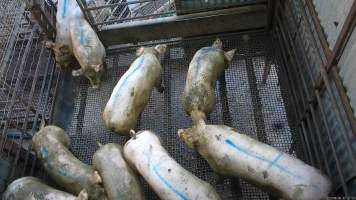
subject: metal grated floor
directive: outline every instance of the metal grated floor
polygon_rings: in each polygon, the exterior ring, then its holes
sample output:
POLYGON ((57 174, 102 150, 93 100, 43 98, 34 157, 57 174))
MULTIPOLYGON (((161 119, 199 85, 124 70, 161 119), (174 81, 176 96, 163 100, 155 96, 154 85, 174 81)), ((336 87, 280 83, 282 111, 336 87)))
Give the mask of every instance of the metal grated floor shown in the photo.
MULTIPOLYGON (((279 77, 278 50, 277 46, 270 34, 258 33, 220 35, 224 45, 224 50, 238 48, 238 54, 225 72, 225 76, 219 80, 216 90, 217 101, 215 111, 209 116, 209 122, 213 124, 224 124, 238 128, 248 135, 271 145, 287 153, 295 154, 300 145, 292 145, 292 133, 288 123, 282 95, 284 90, 280 88, 279 79, 284 77, 279 77), (262 81, 266 62, 271 67, 266 83, 262 81)), ((177 136, 177 129, 191 127, 191 121, 182 108, 181 99, 185 81, 188 65, 195 52, 202 47, 210 45, 217 36, 194 39, 189 39, 179 42, 171 43, 162 61, 162 65, 164 69, 163 79, 166 90, 161 94, 154 90, 147 106, 141 116, 137 130, 148 129, 154 130, 160 137, 163 145, 177 162, 197 176, 213 185, 223 199, 269 199, 267 194, 245 182, 236 178, 227 178, 223 179, 214 174, 206 162, 194 151, 188 148, 177 136)), ((87 163, 91 163, 93 154, 97 148, 96 142, 106 143, 113 142, 123 144, 128 138, 119 136, 105 128, 101 116, 104 107, 115 85, 134 59, 135 48, 119 49, 114 52, 108 52, 107 61, 109 68, 104 81, 100 90, 89 89, 88 83, 83 77, 80 81, 79 93, 74 102, 74 112, 68 130, 72 142, 71 149, 81 160, 87 163)), ((158 199, 152 190, 143 181, 147 199, 158 199)))

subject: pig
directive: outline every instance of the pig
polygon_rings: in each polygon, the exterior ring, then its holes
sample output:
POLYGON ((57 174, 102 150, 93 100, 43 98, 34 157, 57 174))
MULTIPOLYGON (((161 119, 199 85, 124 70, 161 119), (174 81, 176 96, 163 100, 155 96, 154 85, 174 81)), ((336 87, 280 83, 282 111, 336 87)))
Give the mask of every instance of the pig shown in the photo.
POLYGON ((141 200, 145 199, 143 191, 136 174, 127 163, 123 157, 122 148, 120 144, 108 143, 110 144, 102 145, 99 144, 100 148, 94 153, 93 158, 93 164, 94 168, 98 171, 101 176, 103 180, 104 186, 108 196, 108 200, 129 200, 133 199, 137 200, 141 200))
POLYGON ((76 195, 80 193, 84 188, 88 192, 89 200, 103 200, 107 199, 105 192, 102 186, 101 187, 102 180, 97 171, 94 170, 92 166, 86 164, 77 159, 68 149, 70 142, 70 138, 64 131, 64 130, 56 126, 46 126, 36 133, 32 139, 33 146, 38 159, 40 160, 50 177, 69 192, 76 195))
POLYGON ((71 20, 71 11, 77 6, 72 2, 76 0, 58 0, 57 10, 56 17, 56 38, 55 42, 49 41, 45 42, 46 47, 52 49, 54 53, 56 62, 61 68, 65 70, 70 69, 73 62, 74 61, 73 46, 69 28, 69 23, 71 20))
POLYGON ((214 91, 215 89, 216 81, 221 75, 228 66, 232 59, 235 53, 236 49, 225 52, 222 49, 222 43, 220 39, 216 39, 212 46, 208 47, 204 47, 197 51, 189 65, 183 96, 182 100, 185 111, 191 116, 194 123, 196 123, 199 119, 206 120, 206 115, 212 112, 215 106, 215 95, 214 91))
POLYGON ((121 77, 114 89, 103 113, 103 119, 106 126, 108 128, 119 134, 127 135, 131 129, 135 128, 139 115, 143 110, 147 104, 153 87, 157 88, 159 92, 163 92, 164 88, 161 84, 161 74, 162 68, 158 58, 166 52, 166 45, 158 45, 154 47, 142 47, 138 49, 136 53, 138 57, 131 65, 127 72, 121 77))
POLYGON ((213 170, 217 173, 226 176, 231 176, 240 177, 255 185, 280 197, 287 200, 316 200, 325 199, 328 195, 331 189, 331 181, 318 170, 308 165, 300 160, 280 151, 275 148, 251 138, 243 134, 239 130, 223 125, 206 125, 202 119, 198 124, 189 129, 180 129, 178 133, 181 139, 190 147, 195 149, 206 159, 213 170))
POLYGON ((153 131, 145 130, 137 133, 133 133, 133 137, 124 145, 124 156, 130 165, 139 172, 152 188, 161 200, 182 200, 191 199, 214 200, 219 200, 220 198, 214 188, 208 183, 200 179, 179 165, 168 153, 163 147, 157 135, 153 131))
POLYGON ((99 88, 103 74, 105 70, 105 58, 106 54, 104 46, 99 39, 96 33, 84 17, 84 16, 79 7, 72 10, 72 18, 69 23, 70 31, 70 35, 72 39, 73 48, 73 52, 81 67, 80 69, 75 70, 71 71, 73 76, 79 76, 84 75, 90 82, 92 88, 99 88))
POLYGON ((7 188, 2 197, 2 200, 29 200, 27 199, 36 200, 88 200, 88 195, 86 190, 82 190, 77 197, 70 194, 53 188, 43 183, 40 179, 33 177, 22 177, 12 182, 7 188))

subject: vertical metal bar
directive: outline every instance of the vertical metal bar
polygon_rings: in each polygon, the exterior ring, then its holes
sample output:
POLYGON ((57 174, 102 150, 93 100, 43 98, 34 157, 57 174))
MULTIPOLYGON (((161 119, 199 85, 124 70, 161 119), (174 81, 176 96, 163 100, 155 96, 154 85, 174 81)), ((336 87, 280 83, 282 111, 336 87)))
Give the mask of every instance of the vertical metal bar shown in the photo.
POLYGON ((325 113, 323 109, 322 102, 320 96, 320 94, 318 90, 315 90, 317 101, 322 117, 326 131, 329 141, 332 152, 335 159, 336 167, 339 174, 340 180, 341 185, 344 191, 345 196, 348 196, 349 194, 349 193, 343 174, 342 175, 341 165, 337 155, 336 152, 334 144, 332 140, 331 134, 329 129, 328 124, 325 113))
POLYGON ((326 88, 326 92, 328 92, 331 98, 332 104, 334 108, 338 120, 341 125, 344 134, 341 134, 344 141, 347 149, 349 153, 351 156, 351 160, 353 164, 354 167, 356 167, 356 160, 355 158, 356 154, 354 153, 350 143, 350 139, 348 136, 348 132, 344 122, 341 115, 340 110, 337 104, 335 95, 334 94, 331 89, 331 88, 328 76, 326 70, 322 66, 321 70, 321 74, 323 78, 326 88))
MULTIPOLYGON (((329 47, 329 45, 324 33, 323 29, 321 26, 320 21, 318 18, 315 7, 312 1, 313 0, 305 0, 307 7, 308 10, 311 15, 312 20, 315 28, 323 50, 326 57, 329 57, 332 52, 331 51, 329 47)), ((303 8, 304 12, 306 11, 303 8)))
MULTIPOLYGON (((288 31, 282 27, 287 26, 284 24, 278 19, 278 20, 282 25, 281 24, 281 29, 283 29, 282 33, 282 38, 283 38, 287 46, 286 50, 287 50, 289 55, 290 55, 292 62, 293 60, 293 66, 295 66, 291 68, 295 69, 295 75, 299 75, 300 78, 302 83, 304 93, 302 91, 302 96, 300 97, 304 97, 303 93, 304 95, 305 92, 306 98, 306 102, 308 102, 310 98, 310 92, 308 89, 304 76, 302 72, 299 68, 301 68, 301 66, 299 62, 297 61, 296 56, 294 53, 291 53, 294 49, 290 44, 288 41, 292 42, 291 41, 293 40, 288 40, 286 35, 284 34, 283 33, 288 31)), ((304 98, 302 98, 303 102, 303 109, 307 108, 304 98)))
MULTIPOLYGON (((25 66, 25 62, 27 59, 27 58, 29 55, 30 48, 32 44, 32 40, 35 32, 37 29, 37 28, 38 27, 34 26, 31 31, 31 34, 28 40, 23 56, 20 66, 19 72, 18 75, 18 79, 16 80, 14 94, 11 99, 11 100, 6 118, 9 119, 11 118, 12 113, 15 102, 17 96, 17 92, 19 89, 21 82, 21 78, 23 75, 25 66)), ((2 135, 4 135, 5 129, 6 131, 9 125, 8 119, 5 123, 2 135)), ((6 145, 6 138, 7 140, 6 136, 2 141, 1 146, 1 151, 2 153, 5 143, 6 145)))
POLYGON ((245 59, 246 65, 246 70, 248 77, 248 81, 250 93, 252 101, 254 116, 254 118, 256 126, 257 136, 258 140, 264 143, 268 144, 268 140, 266 135, 265 126, 264 120, 262 112, 262 105, 261 100, 259 96, 259 90, 258 92, 257 82, 254 70, 254 65, 251 57, 252 53, 250 52, 249 41, 247 40, 244 44, 248 46, 245 48, 249 50, 246 53, 247 57, 245 59))
POLYGON ((303 140, 303 145, 306 150, 307 150, 307 154, 309 158, 309 160, 312 166, 316 166, 315 163, 315 161, 312 155, 311 147, 308 139, 308 133, 306 129, 304 120, 302 120, 301 123, 301 130, 304 141, 303 140))
MULTIPOLYGON (((309 104, 310 110, 311 115, 314 127, 315 131, 316 129, 316 134, 318 141, 319 144, 322 145, 323 145, 323 142, 321 138, 320 128, 317 122, 313 105, 311 104, 309 104)), ((329 176, 331 176, 331 174, 329 166, 327 161, 328 159, 324 148, 321 146, 320 148, 321 150, 324 163, 324 165, 329 176)), ((336 155, 334 151, 332 151, 333 153, 334 158, 336 158, 336 155)), ((342 174, 339 175, 342 176, 342 174)))
MULTIPOLYGON (((296 97, 300 97, 295 101, 300 105, 298 102, 301 98, 302 108, 299 106, 298 106, 299 108, 298 109, 301 113, 298 120, 301 120, 301 118, 303 115, 302 113, 306 106, 304 105, 306 104, 304 98, 303 99, 304 95, 303 91, 299 86, 298 88, 298 84, 297 83, 296 88, 297 90, 299 95, 296 97)), ((292 63, 290 68, 292 72, 291 73, 293 74, 295 78, 297 78, 299 73, 295 72, 295 70, 296 66, 292 63)), ((284 45, 284 46, 283 50, 287 49, 286 44, 287 42, 283 36, 283 31, 281 31, 281 38, 284 45)), ((286 54, 287 59, 290 60, 291 60, 289 55, 289 58, 286 54)), ((286 53, 288 53, 287 51, 286 53)), ((278 23, 279 25, 279 22, 278 23)))
MULTIPOLYGON (((39 96, 40 97, 36 107, 36 111, 37 111, 34 118, 34 123, 32 124, 32 128, 30 132, 33 136, 34 134, 36 129, 39 116, 40 107, 42 104, 42 97, 44 90, 46 82, 46 80, 48 76, 49 67, 46 67, 45 70, 43 80, 40 91, 39 96)), ((30 152, 32 148, 32 142, 29 147, 27 152, 26 153, 25 159, 24 166, 27 166, 28 161, 30 152)), ((47 60, 46 66, 50 66, 49 64, 51 60, 51 59, 50 55, 47 60)), ((42 115, 42 119, 44 116, 45 115, 42 115)), ((24 174, 24 171, 21 173, 24 174)))
POLYGON ((334 79, 335 85, 338 90, 345 112, 350 123, 351 128, 354 135, 355 137, 356 135, 356 120, 353 114, 352 108, 351 108, 348 97, 343 86, 341 79, 339 75, 336 67, 333 67, 332 70, 332 74, 334 79))
POLYGON ((318 166, 316 167, 321 168, 322 166, 322 165, 317 149, 317 144, 314 137, 315 135, 314 131, 313 130, 311 122, 310 115, 308 112, 305 120, 306 121, 306 125, 308 128, 306 130, 308 134, 309 132, 309 134, 311 141, 311 149, 313 150, 313 154, 311 155, 314 155, 318 164, 318 166))
MULTIPOLYGON (((309 62, 304 62, 308 65, 304 67, 307 69, 305 70, 309 73, 308 74, 313 86, 315 83, 314 78, 311 69, 311 65, 310 67, 309 62)), ((295 46, 298 39, 301 40, 301 38, 299 34, 297 32, 296 37, 296 41, 295 39, 293 43, 294 45, 295 46)), ((292 38, 293 38, 291 33, 290 33, 288 29, 286 30, 287 32, 289 37, 289 41, 293 41, 292 38)), ((298 57, 296 55, 298 54, 295 49, 296 48, 291 48, 293 51, 295 59, 296 58, 298 57)), ((304 48, 301 48, 304 54, 303 53, 303 57, 306 61, 305 57, 306 53, 304 48)), ((292 11, 289 4, 286 6, 291 14, 292 12, 292 11)), ((297 23, 294 18, 293 16, 292 18, 297 28, 297 23)), ((286 19, 288 18, 285 13, 282 14, 284 14, 283 18, 286 19)), ((298 63, 299 66, 303 66, 298 61, 298 59, 296 59, 298 63)), ((287 27, 287 24, 285 23, 282 24, 284 25, 282 26, 287 27)))
MULTIPOLYGON (((38 78, 41 60, 42 60, 44 49, 44 47, 42 46, 38 61, 36 67, 34 75, 33 82, 31 87, 30 92, 28 99, 30 101, 32 101, 36 86, 36 85, 38 78)), ((25 112, 25 120, 23 124, 22 129, 24 131, 26 131, 27 127, 28 117, 31 103, 28 103, 28 105, 25 112)))

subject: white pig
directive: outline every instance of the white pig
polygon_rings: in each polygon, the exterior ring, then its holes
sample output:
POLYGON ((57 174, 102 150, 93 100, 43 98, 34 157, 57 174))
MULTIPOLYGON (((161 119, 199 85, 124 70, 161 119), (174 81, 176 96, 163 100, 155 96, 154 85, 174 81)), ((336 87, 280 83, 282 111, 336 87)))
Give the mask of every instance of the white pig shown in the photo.
POLYGON ((155 86, 157 87, 159 92, 163 92, 163 86, 161 86, 161 74, 162 68, 159 59, 160 55, 164 54, 167 45, 158 45, 154 47, 142 47, 138 49, 136 53, 138 57, 131 65, 129 69, 121 78, 115 87, 103 113, 103 118, 106 126, 110 129, 120 134, 128 134, 131 129, 135 128, 139 115, 146 106, 153 88, 155 86))
POLYGON ((143 177, 162 200, 186 200, 191 199, 214 200, 218 200, 220 198, 212 186, 206 182, 198 178, 178 164, 175 160, 171 158, 167 151, 163 148, 158 137, 154 132, 145 130, 137 133, 124 145, 124 157, 143 177))
POLYGON ((99 39, 96 33, 90 25, 86 20, 82 12, 78 6, 76 6, 75 9, 71 10, 72 14, 72 18, 69 24, 70 30, 70 34, 72 39, 73 47, 73 52, 81 67, 80 69, 71 71, 73 76, 78 76, 83 75, 89 79, 90 83, 93 88, 97 88, 100 86, 101 78, 105 69, 105 57, 106 55, 104 46, 99 39))
POLYGON ((138 178, 137 176, 124 159, 121 145, 117 144, 110 143, 100 147, 93 155, 93 164, 94 168, 98 171, 103 180, 105 190, 108 196, 108 200, 129 200, 133 199, 138 200, 144 200, 144 194, 138 178))
POLYGON ((215 106, 215 89, 216 81, 221 75, 228 66, 232 59, 235 53, 236 49, 226 52, 222 51, 222 43, 220 39, 217 39, 211 47, 204 47, 197 51, 190 63, 187 76, 186 83, 183 95, 183 106, 185 110, 192 118, 194 123, 201 118, 206 119, 206 115, 212 112, 215 106))
POLYGON ((88 200, 88 195, 85 190, 82 190, 77 197, 73 195, 53 188, 43 183, 40 179, 33 177, 22 177, 12 182, 7 188, 2 197, 2 200, 29 200, 27 199, 36 200, 88 200))
POLYGON ((56 39, 54 44, 51 40, 46 42, 46 48, 50 48, 54 51, 55 59, 62 69, 68 69, 73 61, 74 59, 73 51, 73 47, 70 32, 69 23, 71 19, 71 12, 77 5, 72 2, 76 0, 58 0, 57 10, 56 17, 56 39))
POLYGON ((331 181, 318 170, 306 164, 300 160, 282 152, 268 145, 264 144, 245 135, 239 133, 239 131, 223 125, 206 125, 202 119, 198 124, 192 128, 178 131, 180 137, 191 147, 196 149, 208 162, 215 172, 223 175, 240 177, 250 182, 287 200, 317 200, 326 198, 330 192, 331 186, 331 181))

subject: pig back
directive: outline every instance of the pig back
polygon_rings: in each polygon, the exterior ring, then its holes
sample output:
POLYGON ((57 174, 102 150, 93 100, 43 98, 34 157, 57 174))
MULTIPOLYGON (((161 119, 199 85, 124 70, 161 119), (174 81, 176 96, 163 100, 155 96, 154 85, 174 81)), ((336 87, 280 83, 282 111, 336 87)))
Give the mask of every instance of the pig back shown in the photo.
POLYGON ((56 28, 57 32, 56 37, 56 43, 58 44, 62 44, 67 45, 71 50, 72 46, 70 36, 69 24, 71 17, 71 13, 70 15, 71 10, 75 7, 75 5, 72 0, 59 0, 58 3, 56 17, 56 28))
POLYGON ((183 105, 186 112, 189 113, 194 110, 198 110, 208 114, 214 109, 215 101, 215 95, 214 91, 215 89, 216 81, 220 76, 224 69, 227 64, 225 59, 224 52, 220 49, 212 47, 204 47, 197 52, 194 56, 189 66, 185 88, 183 96, 183 105))
POLYGON ((155 55, 146 53, 137 58, 131 65, 129 69, 120 79, 115 87, 111 96, 105 108, 103 116, 106 124, 108 128, 113 129, 118 132, 123 131, 128 131, 136 126, 137 119, 139 115, 143 110, 147 103, 150 95, 155 84, 159 80, 161 72, 161 66, 156 56, 155 55))
POLYGON ((74 15, 75 17, 71 20, 70 25, 70 32, 73 44, 73 51, 75 56, 83 69, 90 66, 95 66, 103 63, 105 56, 105 49, 103 45, 95 32, 87 21, 79 15, 74 15))

